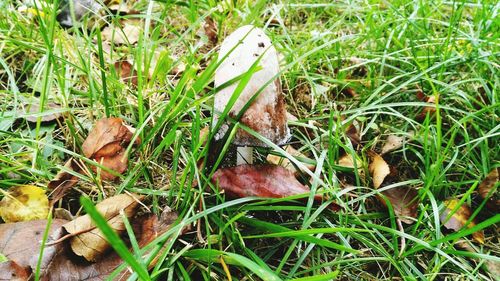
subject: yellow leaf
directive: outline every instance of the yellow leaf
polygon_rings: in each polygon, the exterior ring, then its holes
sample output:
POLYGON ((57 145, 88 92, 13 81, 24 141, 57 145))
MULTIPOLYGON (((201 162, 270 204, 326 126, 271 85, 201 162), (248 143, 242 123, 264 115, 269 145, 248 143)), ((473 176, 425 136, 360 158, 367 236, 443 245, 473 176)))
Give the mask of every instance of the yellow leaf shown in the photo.
POLYGON ((30 185, 23 185, 21 186, 17 186, 10 188, 8 192, 4 192, 4 197, 0 202, 0 215, 5 222, 16 222, 43 219, 47 217, 49 209, 49 202, 44 190, 38 187, 30 185))

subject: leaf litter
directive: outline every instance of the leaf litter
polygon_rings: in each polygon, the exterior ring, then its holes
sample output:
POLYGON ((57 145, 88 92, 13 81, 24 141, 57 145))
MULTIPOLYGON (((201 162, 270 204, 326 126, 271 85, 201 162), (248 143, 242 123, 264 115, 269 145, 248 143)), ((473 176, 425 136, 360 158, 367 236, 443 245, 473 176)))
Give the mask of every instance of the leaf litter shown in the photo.
MULTIPOLYGON (((49 239, 45 245, 43 255, 41 259, 41 280, 104 280, 123 262, 116 252, 112 251, 100 252, 97 262, 91 262, 76 255, 70 245, 72 239, 90 233, 96 229, 85 215, 72 221, 57 219, 52 220, 49 231, 49 239), (90 231, 73 234, 67 232, 72 224, 90 231)), ((35 221, 0 224, 0 251, 9 259, 10 263, 0 263, 4 267, 8 270, 5 274, 14 274, 21 276, 32 275, 37 266, 43 233, 47 225, 47 220, 33 220, 35 221), (33 243, 24 243, 27 241, 33 241, 33 243)), ((132 197, 132 195, 121 194, 100 202, 96 207, 107 218, 109 224, 113 227, 123 228, 123 222, 119 223, 121 219, 120 210, 131 215, 130 219, 139 248, 145 246, 168 230, 177 218, 177 214, 166 207, 160 217, 153 214, 145 214, 139 215, 125 210, 132 205, 130 199, 120 203, 126 196, 132 197), (118 213, 110 218, 109 214, 118 213)), ((126 280, 131 273, 125 268, 114 280, 126 280)), ((134 196, 134 201, 143 197, 134 196)), ((156 259, 154 259, 150 267, 155 265, 156 259)), ((19 280, 28 280, 24 277, 19 280)), ((107 242, 103 237, 102 241, 107 242)))

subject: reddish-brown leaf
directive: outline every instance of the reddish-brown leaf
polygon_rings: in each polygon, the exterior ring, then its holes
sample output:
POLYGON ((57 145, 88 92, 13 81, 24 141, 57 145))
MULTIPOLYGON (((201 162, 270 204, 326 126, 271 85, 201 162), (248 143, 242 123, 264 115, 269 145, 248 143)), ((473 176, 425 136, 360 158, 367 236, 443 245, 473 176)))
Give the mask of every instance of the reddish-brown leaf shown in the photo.
MULTIPOLYGON (((299 182, 295 177, 292 172, 283 167, 274 165, 240 165, 235 167, 225 168, 217 170, 212 177, 212 181, 216 184, 230 196, 241 197, 246 197, 253 196, 269 198, 281 198, 300 194, 309 193, 310 189, 299 182)), ((315 200, 322 200, 322 196, 316 195, 315 200)), ((338 209, 337 205, 333 204, 333 209, 338 209)))
MULTIPOLYGON (((123 124, 123 120, 120 118, 105 118, 98 120, 93 128, 89 133, 87 138, 82 145, 82 149, 85 156, 92 159, 95 155, 97 153, 106 146, 110 144, 116 143, 121 146, 125 146, 129 144, 133 135, 129 128, 123 124)), ((107 155, 97 155, 100 156, 106 156, 113 152, 118 152, 112 149, 106 148, 105 151, 107 155)))
MULTIPOLYGON (((103 118, 96 122, 96 124, 83 144, 82 149, 85 156, 98 162, 105 167, 115 171, 116 173, 121 174, 127 169, 128 159, 125 154, 125 149, 130 143, 132 139, 134 129, 123 124, 123 120, 120 118, 103 118)), ((100 170, 101 178, 105 180, 112 180, 117 177, 113 174, 104 170, 100 170)), ((141 141, 137 138, 134 143, 138 145, 141 141)), ((97 166, 92 166, 94 171, 98 170, 97 166)))
MULTIPOLYGON (((420 121, 426 118, 427 114, 428 115, 432 116, 436 110, 437 109, 433 106, 425 106, 422 110, 419 115, 417 115, 416 119, 420 121)), ((423 91, 419 90, 418 90, 416 95, 419 100, 427 103, 434 104, 436 100, 436 96, 426 96, 423 91)))
POLYGON ((209 16, 208 15, 205 19, 203 26, 204 32, 207 37, 212 44, 217 44, 218 38, 218 34, 216 22, 209 16))
POLYGON ((128 83, 136 87, 138 83, 137 72, 129 61, 125 60, 120 60, 116 62, 115 61, 114 65, 116 72, 123 82, 128 83))

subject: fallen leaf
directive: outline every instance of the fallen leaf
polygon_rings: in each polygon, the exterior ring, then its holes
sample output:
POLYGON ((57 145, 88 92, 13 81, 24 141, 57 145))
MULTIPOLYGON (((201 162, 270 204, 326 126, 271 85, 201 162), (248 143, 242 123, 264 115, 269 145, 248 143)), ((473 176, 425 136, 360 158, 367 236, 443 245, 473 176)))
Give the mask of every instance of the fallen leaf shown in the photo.
POLYGON ((371 161, 369 165, 369 171, 371 175, 373 183, 375 189, 379 188, 383 182, 386 176, 390 174, 390 168, 389 166, 383 158, 379 155, 373 152, 372 151, 369 155, 371 159, 371 161))
POLYGON ((27 270, 23 268, 13 261, 8 261, 4 262, 0 262, 0 281, 21 281, 28 280, 29 278, 30 272, 27 270))
POLYGON ((346 88, 343 88, 341 92, 342 92, 342 94, 346 95, 346 96, 354 98, 359 96, 358 95, 357 93, 353 88, 349 87, 344 87, 346 88))
MULTIPOLYGON (((125 150, 123 149, 116 154, 112 156, 106 157, 101 157, 99 161, 100 164, 118 173, 118 174, 122 174, 127 170, 128 166, 128 157, 126 157, 125 150)), ((116 176, 106 171, 96 168, 102 179, 107 180, 115 180, 116 176)), ((94 159, 97 161, 99 159, 94 159)))
MULTIPOLYGON (((471 214, 470 208, 465 204, 460 205, 456 211, 456 212, 452 214, 450 218, 447 220, 451 211, 455 210, 460 201, 456 199, 451 199, 443 202, 445 207, 443 211, 440 216, 440 220, 447 229, 458 231, 462 229, 470 218, 471 214)), ((484 245, 484 235, 483 231, 473 232, 472 236, 474 240, 484 245)), ((471 220, 467 226, 467 228, 471 228, 476 225, 475 220, 471 220)))
POLYGON ((113 118, 104 118, 97 121, 93 129, 89 133, 89 135, 82 145, 84 155, 89 158, 93 158, 101 150, 103 150, 99 156, 114 154, 121 149, 114 144, 119 144, 120 146, 129 144, 133 135, 133 132, 123 124, 123 120, 120 118, 113 118), (104 147, 110 145, 110 147, 104 147))
MULTIPOLYGON (((268 198, 282 198, 294 195, 309 193, 310 189, 299 182, 295 177, 292 172, 280 166, 272 165, 247 165, 245 164, 227 168, 223 168, 216 171, 212 178, 212 182, 217 185, 229 195, 236 197, 247 197, 254 196, 268 198)), ((316 194, 315 200, 321 201, 322 197, 316 194)), ((338 205, 333 204, 331 209, 338 210, 338 205)))
POLYGON ((128 83, 136 87, 137 87, 138 83, 137 72, 134 68, 132 64, 127 60, 120 60, 116 62, 115 61, 114 65, 116 72, 123 82, 128 83))
MULTIPOLYGON (((70 240, 71 248, 76 255, 82 256, 89 261, 95 261, 105 253, 110 247, 100 229, 96 228, 89 215, 84 215, 62 226, 70 235, 74 235, 70 240)), ((107 221, 110 226, 114 229, 116 233, 121 234, 126 230, 120 212, 122 212, 128 218, 135 214, 136 208, 143 197, 135 195, 121 194, 106 199, 96 205, 96 208, 107 221)))
POLYGON ((477 189, 480 196, 484 199, 489 199, 489 201, 495 204, 490 204, 493 205, 499 206, 499 200, 496 200, 496 196, 498 196, 496 189, 500 180, 499 173, 500 168, 494 168, 479 185, 477 189))
POLYGON ((129 19, 125 19, 120 22, 120 26, 116 26, 112 24, 106 27, 102 30, 101 34, 103 41, 112 42, 117 45, 128 44, 133 44, 137 43, 141 33, 142 33, 142 21, 129 19))
MULTIPOLYGON (((420 113, 416 118, 418 120, 424 120, 428 114, 433 115, 436 110, 437 109, 433 106, 425 106, 420 113)), ((418 99, 423 102, 434 104, 436 101, 436 97, 434 96, 426 96, 423 91, 419 89, 416 94, 418 99)))
POLYGON ((54 103, 50 102, 44 106, 44 112, 40 114, 40 107, 39 103, 33 103, 29 105, 27 105, 28 111, 24 114, 28 115, 24 118, 29 122, 34 123, 37 123, 38 115, 40 115, 41 122, 50 122, 60 118, 62 116, 61 113, 57 112, 48 113, 45 111, 54 111, 59 110, 62 108, 60 106, 54 103))
MULTIPOLYGON (((12 223, 0 224, 0 252, 6 256, 9 260, 13 261, 23 268, 29 271, 36 267, 37 262, 40 249, 40 245, 47 225, 47 220, 35 220, 33 221, 12 223), (31 243, 26 243, 28 241, 31 243)), ((65 220, 53 219, 49 230, 49 234, 60 228, 66 221, 65 220)), ((44 251, 44 258, 50 252, 44 251)))
POLYGON ((217 44, 218 38, 218 31, 217 26, 214 20, 209 16, 208 15, 205 19, 203 26, 204 32, 207 37, 212 44, 217 44))
POLYGON ((392 151, 396 150, 402 147, 405 138, 403 136, 389 135, 386 140, 381 150, 381 155, 385 154, 392 151))
POLYGON ((383 196, 378 196, 380 202, 386 206, 387 204, 383 197, 386 197, 391 204, 393 208, 395 215, 404 223, 411 224, 415 221, 410 218, 416 218, 419 203, 418 199, 418 192, 413 188, 406 186, 398 186, 381 192, 383 196))
POLYGON ((356 164, 352 155, 350 154, 346 154, 344 155, 338 159, 337 164, 339 166, 347 168, 351 168, 354 169, 355 167, 355 163, 358 170, 362 168, 362 164, 361 159, 356 158, 356 164))
MULTIPOLYGON (((272 164, 282 166, 296 175, 299 171, 296 169, 294 165, 288 158, 276 155, 270 154, 267 157, 267 161, 272 164)), ((299 161, 304 163, 302 160, 309 159, 307 160, 313 161, 299 151, 298 151, 290 145, 287 145, 284 150, 299 161)), ((305 164, 306 168, 311 171, 314 171, 315 167, 315 165, 305 163, 305 164)))
POLYGON ((0 215, 5 222, 14 222, 34 220, 45 218, 47 217, 49 209, 49 202, 44 190, 38 187, 30 185, 24 185, 20 186, 16 186, 9 189, 9 191, 4 193, 4 197, 0 202, 0 215))
MULTIPOLYGON (((135 129, 131 127, 124 125, 122 118, 103 118, 96 122, 94 128, 90 131, 89 135, 82 145, 82 149, 85 156, 116 172, 116 173, 121 174, 127 169, 128 159, 125 154, 126 147, 130 144, 135 129)), ((102 179, 107 180, 112 180, 117 177, 113 174, 101 169, 100 174, 102 179)), ((139 138, 137 138, 134 144, 139 144, 140 142, 139 138)), ((96 166, 92 166, 94 171, 98 170, 96 166)))
POLYGON ((355 124, 350 124, 347 129, 346 132, 347 137, 349 138, 354 148, 360 145, 361 143, 361 138, 358 129, 353 125, 355 124))
MULTIPOLYGON (((124 262, 114 251, 108 253, 96 263, 91 263, 80 259, 71 252, 65 242, 49 245, 51 243, 60 239, 65 235, 62 225, 68 222, 64 220, 53 220, 49 233, 48 246, 45 247, 41 262, 41 280, 63 280, 67 281, 78 280, 104 280, 124 262)), ((5 253, 8 258, 30 273, 36 269, 43 234, 47 224, 46 220, 34 221, 0 225, 0 251, 5 253), (25 241, 33 241, 33 243, 25 243, 25 241)), ((167 231, 177 218, 177 214, 169 209, 165 209, 160 218, 152 214, 137 216, 131 221, 134 233, 140 247, 143 247, 167 231)), ((129 269, 125 269, 112 280, 126 280, 130 275, 129 269)), ((155 265, 156 259, 149 264, 149 268, 155 265)), ((0 276, 4 273, 0 269, 0 276)))
MULTIPOLYGON (((61 170, 48 184, 47 187, 53 191, 50 193, 51 201, 51 205, 63 198, 68 191, 78 182, 78 177, 72 174, 65 170, 61 170)), ((78 173, 81 171, 81 164, 76 163, 78 161, 71 158, 65 163, 64 167, 68 170, 78 173)))

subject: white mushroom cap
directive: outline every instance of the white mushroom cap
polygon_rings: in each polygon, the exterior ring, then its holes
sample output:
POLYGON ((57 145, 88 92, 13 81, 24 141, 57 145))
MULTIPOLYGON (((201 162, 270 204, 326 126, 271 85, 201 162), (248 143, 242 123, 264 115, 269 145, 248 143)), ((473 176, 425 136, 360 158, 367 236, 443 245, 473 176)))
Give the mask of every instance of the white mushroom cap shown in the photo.
MULTIPOLYGON (((219 58, 224 60, 216 71, 215 76, 215 86, 217 87, 236 77, 246 73, 260 56, 262 56, 259 64, 262 68, 253 74, 250 80, 229 112, 229 117, 236 117, 245 105, 259 90, 263 86, 279 73, 279 65, 277 53, 269 38, 263 30, 250 25, 239 28, 226 38, 223 42, 220 49, 219 58), (228 53, 230 54, 224 59, 228 53)), ((278 145, 284 144, 291 136, 287 124, 286 109, 279 79, 277 78, 273 83, 269 83, 248 108, 239 121, 278 145)), ((220 113, 224 110, 239 82, 238 81, 216 93, 214 103, 215 110, 220 113)), ((242 146, 268 146, 264 143, 239 128, 233 143, 242 146)), ((222 138, 228 127, 224 125, 216 136, 216 140, 222 138)))

